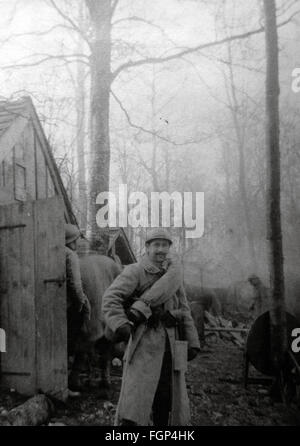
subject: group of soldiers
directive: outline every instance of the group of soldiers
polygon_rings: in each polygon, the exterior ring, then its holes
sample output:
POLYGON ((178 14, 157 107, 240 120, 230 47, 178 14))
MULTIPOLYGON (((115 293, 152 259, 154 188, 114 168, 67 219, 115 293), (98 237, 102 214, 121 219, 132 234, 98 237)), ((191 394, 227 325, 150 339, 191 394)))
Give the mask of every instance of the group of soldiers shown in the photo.
MULTIPOLYGON (((160 228, 149 230, 145 244, 145 254, 139 262, 126 266, 106 290, 102 298, 102 315, 113 342, 126 342, 127 347, 123 360, 123 372, 122 383, 115 421, 115 425, 148 425, 161 426, 190 424, 189 400, 186 387, 185 376, 188 361, 194 359, 200 350, 198 334, 193 321, 183 286, 183 278, 180 261, 174 255, 170 255, 172 240, 168 230, 160 228)), ((83 290, 80 272, 80 263, 76 251, 81 232, 74 226, 67 223, 66 228, 67 313, 68 323, 68 354, 74 358, 69 376, 69 388, 71 392, 78 389, 78 380, 80 356, 76 351, 78 340, 91 315, 91 309, 89 301, 83 290)))

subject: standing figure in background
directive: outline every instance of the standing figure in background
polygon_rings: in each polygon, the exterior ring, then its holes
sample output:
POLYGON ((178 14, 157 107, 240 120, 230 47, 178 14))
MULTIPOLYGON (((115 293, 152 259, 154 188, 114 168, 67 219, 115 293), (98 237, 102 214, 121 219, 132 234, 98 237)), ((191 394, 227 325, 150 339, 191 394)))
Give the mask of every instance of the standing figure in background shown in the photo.
POLYGON ((79 229, 74 225, 66 223, 65 230, 66 273, 67 289, 67 330, 68 352, 68 356, 73 356, 73 362, 71 371, 69 377, 69 390, 74 391, 82 389, 79 375, 85 362, 84 354, 80 349, 80 337, 83 336, 82 329, 85 321, 90 318, 91 309, 89 301, 83 290, 80 269, 80 264, 78 255, 76 251, 78 241, 81 236, 79 229))
POLYGON ((254 313, 254 317, 256 318, 264 312, 269 310, 269 291, 267 287, 263 285, 262 281, 259 278, 259 277, 253 274, 248 278, 248 282, 251 284, 254 289, 254 300, 251 309, 254 313))

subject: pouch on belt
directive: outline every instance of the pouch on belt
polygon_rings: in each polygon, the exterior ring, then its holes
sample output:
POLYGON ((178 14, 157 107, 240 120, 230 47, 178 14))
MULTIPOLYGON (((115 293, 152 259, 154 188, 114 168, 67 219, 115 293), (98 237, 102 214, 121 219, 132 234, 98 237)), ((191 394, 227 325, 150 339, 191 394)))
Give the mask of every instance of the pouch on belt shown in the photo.
POLYGON ((186 341, 179 340, 175 340, 174 351, 174 371, 178 371, 185 372, 187 371, 187 356, 188 342, 186 341))

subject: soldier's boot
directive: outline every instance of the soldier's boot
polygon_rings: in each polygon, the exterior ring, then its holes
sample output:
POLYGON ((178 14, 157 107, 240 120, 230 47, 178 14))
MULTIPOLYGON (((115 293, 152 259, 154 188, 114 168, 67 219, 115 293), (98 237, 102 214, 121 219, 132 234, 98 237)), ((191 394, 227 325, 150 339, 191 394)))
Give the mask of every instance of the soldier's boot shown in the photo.
POLYGON ((166 407, 162 406, 162 407, 154 409, 153 412, 152 417, 153 415, 153 425, 156 426, 161 427, 165 427, 169 425, 169 411, 168 407, 166 407))

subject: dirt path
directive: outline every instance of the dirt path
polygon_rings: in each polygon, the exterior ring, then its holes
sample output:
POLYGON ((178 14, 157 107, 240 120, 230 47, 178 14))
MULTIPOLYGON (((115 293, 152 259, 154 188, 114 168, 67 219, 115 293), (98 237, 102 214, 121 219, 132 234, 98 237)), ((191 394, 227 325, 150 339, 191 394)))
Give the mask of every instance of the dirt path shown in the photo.
MULTIPOLYGON (((278 425, 287 426, 300 425, 300 410, 294 406, 287 408, 281 403, 274 403, 268 395, 268 388, 262 385, 249 385, 248 390, 244 389, 243 380, 243 350, 229 343, 225 343, 221 340, 210 344, 208 353, 202 353, 197 359, 190 363, 187 378, 187 382, 191 405, 192 424, 196 426, 274 426, 278 425)), ((65 412, 51 421, 69 424, 100 425, 112 425, 115 408, 117 402, 120 385, 120 377, 113 375, 113 389, 109 401, 101 399, 101 394, 90 393, 76 401, 72 402, 70 406, 65 412)), ((253 376, 256 372, 251 368, 249 373, 253 376)))
MULTIPOLYGON (((220 340, 209 346, 209 351, 198 356, 189 366, 187 382, 191 405, 192 423, 195 426, 289 426, 300 425, 300 410, 293 404, 289 409, 280 403, 274 403, 268 395, 268 389, 261 385, 249 385, 248 390, 244 389, 242 378, 243 368, 243 351, 230 343, 224 343, 220 340)), ((117 373, 112 376, 113 381, 111 395, 105 395, 97 389, 92 389, 82 394, 80 398, 69 399, 67 406, 63 405, 57 408, 55 416, 50 421, 51 425, 87 425, 112 426, 121 380, 117 373)), ((20 403, 20 396, 13 394, 0 394, 0 413, 20 403)))
MULTIPOLYGON (((211 353, 201 355, 189 366, 188 383, 190 395, 193 425, 202 426, 206 425, 227 426, 270 426, 281 425, 287 426, 300 425, 300 410, 293 406, 286 408, 282 403, 274 403, 268 395, 268 387, 261 385, 249 385, 247 391, 244 387, 243 378, 243 350, 229 343, 218 343, 210 346, 211 353)), ((258 374, 252 367, 250 371, 251 377, 258 374)))

